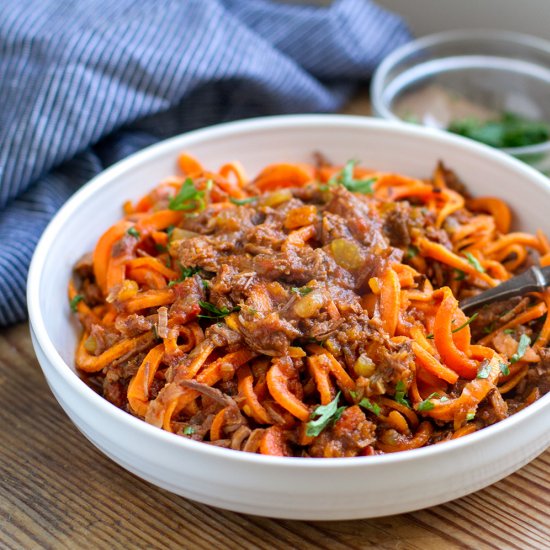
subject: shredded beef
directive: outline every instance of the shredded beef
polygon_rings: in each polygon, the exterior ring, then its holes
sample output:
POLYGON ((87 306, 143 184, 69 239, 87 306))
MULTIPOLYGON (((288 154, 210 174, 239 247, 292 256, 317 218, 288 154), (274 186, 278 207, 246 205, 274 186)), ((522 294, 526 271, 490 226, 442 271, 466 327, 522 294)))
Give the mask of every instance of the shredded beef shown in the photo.
POLYGON ((385 220, 384 225, 384 230, 389 239, 392 246, 399 247, 407 247, 411 242, 407 221, 409 218, 406 213, 397 208, 390 211, 385 220))
MULTIPOLYGON (((207 290, 200 287, 198 275, 175 287, 179 297, 169 311, 171 319, 176 313, 181 319, 198 314, 197 304, 199 300, 207 300, 217 308, 224 308, 228 311, 239 309, 235 329, 247 345, 256 352, 275 357, 287 354, 290 347, 296 342, 302 345, 330 337, 340 339, 340 359, 351 364, 363 350, 357 350, 355 341, 364 339, 351 329, 355 318, 364 315, 359 296, 370 292, 369 279, 381 276, 390 264, 401 259, 404 252, 389 243, 392 237, 395 245, 406 243, 406 228, 390 230, 390 240, 385 234, 385 228, 401 224, 402 216, 396 214, 386 219, 385 226, 379 214, 361 198, 338 186, 328 195, 328 202, 322 203, 319 190, 291 189, 292 197, 275 206, 244 205, 221 214, 210 211, 183 223, 185 228, 198 234, 175 243, 177 260, 183 267, 200 268, 209 277, 207 290), (290 237, 292 230, 287 229, 286 220, 297 210, 316 200, 318 215, 313 218, 313 232, 308 234, 305 243, 290 237), (345 240, 357 255, 352 266, 339 264, 330 243, 337 239, 345 240), (297 294, 296 290, 311 284, 318 288, 318 294, 308 297, 297 294), (310 313, 304 303, 316 296, 323 297, 310 313)), ((378 333, 377 339, 389 350, 385 337, 377 327, 369 327, 369 333, 378 333)))
POLYGON ((310 455, 313 457, 350 457, 359 455, 363 449, 375 441, 375 425, 365 417, 365 415, 357 405, 346 409, 330 429, 324 431, 315 441, 310 448, 310 455))
POLYGON ((459 193, 466 198, 470 198, 470 194, 465 184, 461 181, 453 170, 449 169, 440 161, 438 165, 437 169, 441 171, 445 183, 448 188, 459 193))

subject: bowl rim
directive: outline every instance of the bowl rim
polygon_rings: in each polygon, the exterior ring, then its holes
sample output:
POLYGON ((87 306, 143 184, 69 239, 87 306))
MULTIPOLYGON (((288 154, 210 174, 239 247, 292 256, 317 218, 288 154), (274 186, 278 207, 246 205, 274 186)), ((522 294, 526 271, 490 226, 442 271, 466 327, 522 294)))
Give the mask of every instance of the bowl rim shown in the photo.
POLYGON ((195 143, 256 131, 299 128, 317 128, 331 126, 365 130, 389 130, 403 136, 425 138, 446 142, 466 152, 481 154, 523 175, 550 195, 550 181, 534 169, 515 159, 488 146, 439 130, 356 115, 312 114, 271 116, 224 123, 181 134, 145 148, 125 158, 98 174, 71 196, 50 222, 41 236, 32 258, 27 281, 27 294, 30 328, 38 346, 51 366, 76 395, 80 395, 104 414, 111 415, 130 430, 137 431, 161 443, 174 446, 183 452, 188 451, 229 461, 264 467, 322 469, 365 468, 414 462, 455 452, 496 436, 535 415, 543 408, 550 408, 550 393, 508 418, 469 435, 439 444, 406 451, 368 457, 324 458, 317 461, 297 457, 275 457, 221 448, 174 434, 153 426, 113 405, 90 388, 62 358, 49 336, 46 323, 40 308, 40 279, 44 263, 57 234, 89 196, 101 191, 135 164, 142 164, 176 148, 180 150, 195 143))
MULTIPOLYGON (((390 71, 401 59, 418 50, 444 44, 448 44, 465 40, 478 40, 488 42, 499 41, 506 42, 511 45, 520 45, 535 49, 550 56, 550 41, 542 38, 518 32, 502 30, 481 29, 457 29, 430 34, 402 45, 389 54, 376 69, 373 75, 370 87, 370 92, 373 111, 378 116, 388 120, 398 121, 404 124, 415 124, 406 121, 396 115, 392 110, 388 108, 382 100, 384 87, 384 81, 390 71)), ((550 152, 550 139, 543 142, 531 145, 519 147, 492 148, 511 155, 533 155, 550 152)))

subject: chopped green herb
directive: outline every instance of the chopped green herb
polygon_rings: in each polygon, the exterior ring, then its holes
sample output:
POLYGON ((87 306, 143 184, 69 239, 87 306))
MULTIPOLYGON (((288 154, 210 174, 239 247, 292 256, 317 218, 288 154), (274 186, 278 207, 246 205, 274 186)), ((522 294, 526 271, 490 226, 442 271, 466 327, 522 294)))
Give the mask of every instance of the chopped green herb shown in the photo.
MULTIPOLYGON (((452 333, 456 333, 463 329, 475 320, 479 314, 480 313, 476 312, 466 321, 461 325, 455 329, 451 330, 452 333)), ((433 339, 435 335, 431 334, 429 334, 425 337, 428 339, 433 339)))
POLYGON ((328 186, 332 186, 338 184, 342 185, 351 192, 355 192, 363 194, 373 194, 373 185, 376 181, 376 178, 371 178, 364 180, 358 180, 354 179, 354 168, 358 161, 350 160, 346 164, 342 170, 328 181, 328 186))
POLYGON ((524 355, 530 345, 531 341, 530 337, 523 333, 520 338, 517 350, 515 354, 510 358, 510 363, 514 363, 520 360, 524 355))
POLYGON ((191 426, 186 426, 183 430, 183 434, 186 435, 191 435, 195 433, 195 428, 191 426))
POLYGON ((291 291, 302 296, 305 296, 311 292, 312 292, 313 288, 305 286, 306 287, 299 287, 301 288, 295 287, 293 287, 292 286, 291 291))
POLYGON ((516 331, 514 329, 508 328, 510 329, 505 329, 504 328, 503 333, 508 334, 512 334, 516 331))
POLYGON ((307 424, 306 431, 306 435, 312 437, 318 436, 328 425, 330 423, 339 419, 346 407, 347 406, 338 407, 338 403, 341 393, 339 391, 335 398, 331 402, 326 405, 319 405, 311 414, 312 419, 307 424))
POLYGON ((240 311, 240 307, 236 306, 229 310, 227 307, 218 308, 212 304, 208 302, 203 301, 199 301, 199 304, 203 310, 211 314, 212 315, 199 315, 198 318, 211 319, 217 319, 225 317, 231 313, 240 311))
POLYGON ((165 246, 158 243, 155 243, 155 248, 159 253, 163 253, 167 252, 167 248, 165 246))
POLYGON ((168 207, 170 210, 181 211, 204 210, 206 205, 204 197, 205 197, 205 191, 199 191, 195 186, 193 182, 190 178, 187 178, 176 195, 170 199, 168 207))
POLYGON ((493 332, 494 330, 495 323, 493 322, 489 323, 491 324, 485 326, 483 329, 484 334, 489 334, 493 332))
POLYGON ((180 265, 181 273, 183 278, 187 278, 201 271, 201 267, 193 266, 185 268, 181 268, 181 266, 180 265))
POLYGON ((171 225, 167 227, 166 231, 168 238, 169 242, 171 240, 172 234, 175 228, 175 226, 173 225, 171 225))
POLYGON ((372 194, 374 190, 373 189, 373 185, 376 181, 376 178, 370 178, 366 180, 355 180, 344 185, 349 191, 358 193, 363 194, 372 194))
POLYGON ((201 279, 202 283, 203 289, 207 290, 209 287, 209 281, 205 279, 201 279))
POLYGON ((84 300, 84 296, 80 294, 76 294, 70 301, 70 307, 72 311, 72 312, 76 313, 77 311, 77 306, 80 301, 84 300))
POLYGON ((497 148, 520 147, 537 144, 550 140, 550 125, 543 122, 528 120, 516 114, 504 112, 498 119, 483 121, 470 117, 451 122, 446 130, 475 140, 497 148))
POLYGON ((201 271, 201 268, 196 266, 188 267, 183 267, 179 262, 180 273, 180 277, 176 280, 168 282, 168 288, 180 283, 187 278, 188 278, 201 271))
POLYGON ((379 416, 380 415, 381 409, 379 405, 375 403, 374 403, 367 398, 362 398, 360 402, 359 401, 359 406, 360 406, 368 410, 377 416, 379 416))
POLYGON ((465 272, 459 269, 454 269, 455 276, 454 280, 457 281, 461 281, 465 279, 467 275, 466 274, 465 272))
POLYGON ((466 418, 467 421, 470 421, 474 419, 475 417, 475 412, 469 412, 471 413, 467 413, 466 418))
POLYGON ((427 411, 431 410, 435 407, 434 403, 429 400, 435 397, 439 397, 438 393, 435 392, 431 394, 424 400, 417 405, 417 410, 420 411, 427 411))
POLYGON ((447 396, 443 396, 441 397, 440 398, 440 402, 443 403, 449 401, 449 398, 447 396))
POLYGON ((352 399, 356 399, 357 397, 357 392, 352 390, 351 391, 350 389, 349 394, 352 398, 352 399))
POLYGON ((419 254, 419 249, 415 246, 411 245, 407 247, 407 250, 405 256, 406 259, 411 259, 415 257, 419 254))
POLYGON ((406 394, 406 388, 404 382, 401 380, 399 380, 396 385, 394 398, 396 402, 409 408, 410 408, 410 404, 405 396, 406 394))
POLYGON ((477 312, 476 312, 466 321, 461 325, 455 329, 454 329, 450 332, 455 333, 456 333, 463 329, 471 323, 478 317, 479 313, 477 312))
POLYGON ((487 379, 491 371, 491 366, 489 362, 488 361, 484 361, 480 366, 478 370, 477 377, 479 379, 487 379))
POLYGON ((136 227, 132 227, 128 229, 126 233, 131 236, 137 239, 140 239, 140 233, 134 228, 136 227))
POLYGON ((466 252, 465 256, 468 262, 469 263, 473 266, 475 270, 481 273, 485 273, 485 270, 478 260, 471 252, 466 252))
POLYGON ((236 199, 232 197, 229 198, 230 202, 237 205, 243 205, 251 203, 257 201, 259 197, 253 196, 255 197, 249 197, 242 199, 236 199))
POLYGON ((500 361, 499 366, 501 372, 504 376, 508 376, 510 374, 510 370, 508 364, 501 362, 500 361))

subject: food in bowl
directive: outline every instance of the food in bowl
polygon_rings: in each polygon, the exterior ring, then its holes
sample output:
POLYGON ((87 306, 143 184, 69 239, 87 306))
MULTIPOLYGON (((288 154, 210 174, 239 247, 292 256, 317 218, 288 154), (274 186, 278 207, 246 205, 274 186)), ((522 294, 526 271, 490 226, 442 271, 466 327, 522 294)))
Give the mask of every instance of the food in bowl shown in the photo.
POLYGON ((402 120, 446 130, 499 149, 527 147, 550 141, 550 125, 543 121, 533 120, 514 112, 491 109, 470 100, 455 91, 436 85, 428 85, 407 93, 396 101, 395 112, 402 120))
POLYGON ((151 424, 192 439, 232 449, 279 456, 320 457, 368 456, 407 450, 462 437, 504 419, 538 399, 549 388, 550 358, 548 352, 550 291, 489 306, 468 318, 460 311, 459 300, 496 285, 533 263, 550 264, 550 244, 543 234, 509 233, 511 217, 507 204, 495 197, 472 198, 454 173, 439 163, 430 181, 358 167, 353 161, 336 168, 319 155, 316 164, 275 164, 266 167, 251 181, 238 163, 228 163, 215 172, 206 171, 196 159, 184 153, 179 160, 182 176, 165 180, 135 204, 124 204, 125 217, 103 233, 93 252, 78 262, 68 293, 83 328, 75 363, 90 385, 115 405, 151 424))

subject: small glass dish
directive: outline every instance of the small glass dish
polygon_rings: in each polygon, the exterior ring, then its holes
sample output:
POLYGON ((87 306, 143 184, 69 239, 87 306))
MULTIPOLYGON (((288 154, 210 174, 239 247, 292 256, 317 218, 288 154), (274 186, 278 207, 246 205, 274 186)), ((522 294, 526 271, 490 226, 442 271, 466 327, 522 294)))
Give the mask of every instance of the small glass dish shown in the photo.
MULTIPOLYGON (((485 125, 498 119, 496 131, 505 117, 518 117, 533 129, 533 123, 542 123, 543 128, 550 128, 550 42, 530 36, 510 32, 480 30, 476 31, 449 31, 428 36, 402 46, 387 57, 375 72, 371 86, 371 99, 374 114, 382 118, 414 123, 441 129, 449 129, 449 125, 478 124, 485 125)), ((520 146, 494 146, 548 174, 550 173, 550 141, 547 135, 541 142, 520 146)))

